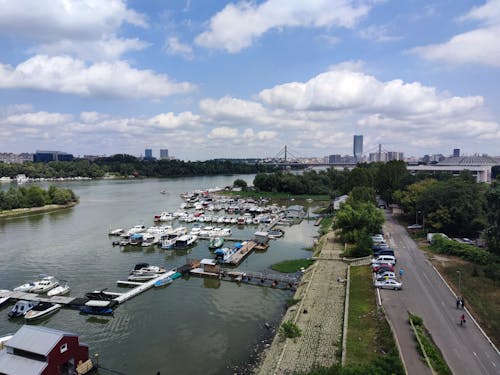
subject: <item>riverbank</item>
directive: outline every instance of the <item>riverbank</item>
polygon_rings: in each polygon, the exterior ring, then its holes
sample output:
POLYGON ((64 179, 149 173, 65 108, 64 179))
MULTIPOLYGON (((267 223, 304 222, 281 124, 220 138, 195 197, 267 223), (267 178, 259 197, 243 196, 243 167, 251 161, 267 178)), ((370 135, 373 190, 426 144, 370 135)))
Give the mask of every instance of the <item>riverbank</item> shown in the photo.
POLYGON ((291 339, 277 334, 274 339, 270 348, 264 352, 262 362, 255 372, 257 374, 268 374, 301 373, 309 371, 316 366, 329 367, 339 362, 339 356, 342 346, 342 335, 346 286, 344 281, 347 275, 347 266, 341 259, 340 255, 343 250, 342 246, 334 241, 334 233, 330 232, 321 238, 320 242, 322 246, 315 263, 306 270, 294 296, 299 302, 288 309, 283 318, 282 322, 293 322, 302 332, 299 337, 291 339))
POLYGON ((23 216, 39 214, 49 212, 70 208, 74 206, 80 202, 76 201, 65 205, 57 205, 53 204, 40 207, 24 208, 19 208, 17 209, 0 211, 0 218, 5 218, 23 216))

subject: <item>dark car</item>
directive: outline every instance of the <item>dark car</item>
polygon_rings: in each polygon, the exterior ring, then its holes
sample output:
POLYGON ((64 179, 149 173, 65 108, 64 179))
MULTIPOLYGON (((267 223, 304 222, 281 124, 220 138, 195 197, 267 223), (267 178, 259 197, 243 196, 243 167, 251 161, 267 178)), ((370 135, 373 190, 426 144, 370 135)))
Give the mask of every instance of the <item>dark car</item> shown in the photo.
POLYGON ((384 263, 383 263, 373 267, 373 272, 379 273, 380 272, 389 271, 393 272, 394 270, 394 266, 390 264, 384 263))
POLYGON ((376 245, 372 245, 371 248, 372 250, 376 251, 390 248, 389 245, 385 244, 374 244, 376 245))
POLYGON ((395 256, 394 251, 393 249, 389 248, 380 250, 374 252, 374 257, 376 258, 382 255, 388 255, 395 256))

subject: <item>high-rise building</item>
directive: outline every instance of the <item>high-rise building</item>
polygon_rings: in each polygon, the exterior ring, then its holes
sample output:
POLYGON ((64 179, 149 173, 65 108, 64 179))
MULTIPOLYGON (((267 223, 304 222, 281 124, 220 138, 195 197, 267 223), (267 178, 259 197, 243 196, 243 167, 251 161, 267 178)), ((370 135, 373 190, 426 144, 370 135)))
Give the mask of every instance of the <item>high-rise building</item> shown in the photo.
POLYGON ((457 149, 453 149, 453 157, 460 157, 460 149, 456 148, 457 149))
POLYGON ((168 149, 160 149, 160 160, 164 160, 169 158, 168 149))
POLYGON ((329 155, 328 162, 328 163, 333 164, 343 163, 342 162, 342 158, 340 154, 336 154, 334 155, 329 155))
POLYGON ((145 149, 145 153, 144 158, 149 159, 151 159, 153 157, 152 154, 152 149, 145 149))
POLYGON ((61 161, 72 161, 73 159, 73 155, 68 153, 57 151, 43 151, 37 150, 35 154, 33 156, 33 161, 36 162, 40 162, 61 161))
POLYGON ((363 135, 354 135, 353 150, 353 154, 355 162, 358 162, 362 160, 363 148, 363 135))

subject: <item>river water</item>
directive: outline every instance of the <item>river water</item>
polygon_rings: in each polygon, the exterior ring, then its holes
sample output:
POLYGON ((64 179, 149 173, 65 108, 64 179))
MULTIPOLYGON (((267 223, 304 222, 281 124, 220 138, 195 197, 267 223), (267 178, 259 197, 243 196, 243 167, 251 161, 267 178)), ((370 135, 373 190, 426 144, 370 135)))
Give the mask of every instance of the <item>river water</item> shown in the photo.
MULTIPOLYGON (((268 288, 186 276, 164 288, 152 289, 118 306, 112 317, 83 316, 76 310, 64 309, 37 324, 76 333, 82 341, 89 345, 92 353, 98 353, 100 365, 121 374, 229 374, 238 372, 254 359, 255 350, 270 333, 264 324, 278 325, 283 312, 286 299, 291 298, 291 292, 268 288)), ((60 182, 55 185, 71 188, 80 198, 80 203, 71 209, 32 216, 0 220, 0 289, 11 289, 35 278, 40 274, 49 274, 68 281, 72 289, 71 296, 82 296, 87 292, 106 288, 110 291, 126 291, 116 286, 116 280, 125 280, 134 264, 142 262, 173 268, 184 264, 187 257, 196 258, 210 257, 207 241, 201 241, 189 251, 169 251, 156 248, 138 248, 126 251, 112 245, 112 240, 106 235, 110 227, 129 228, 136 224, 153 225, 153 216, 163 211, 174 211, 181 204, 180 193, 197 189, 229 185, 238 177, 252 183, 253 175, 237 176, 194 177, 169 179, 123 180, 103 180, 74 182, 60 182), (159 194, 163 190, 167 190, 167 194, 159 194)), ((253 253, 239 266, 238 270, 267 271, 270 265, 282 260, 308 257, 312 254, 304 248, 312 245, 317 230, 305 220, 302 224, 288 228, 283 238, 272 242, 266 253, 253 253)), ((7 313, 12 305, 0 309, 0 335, 14 332, 23 324, 23 320, 7 320, 7 313)), ((257 226, 248 226, 241 230, 233 226, 233 235, 237 238, 251 238, 257 226)), ((112 372, 100 370, 103 375, 112 372)))

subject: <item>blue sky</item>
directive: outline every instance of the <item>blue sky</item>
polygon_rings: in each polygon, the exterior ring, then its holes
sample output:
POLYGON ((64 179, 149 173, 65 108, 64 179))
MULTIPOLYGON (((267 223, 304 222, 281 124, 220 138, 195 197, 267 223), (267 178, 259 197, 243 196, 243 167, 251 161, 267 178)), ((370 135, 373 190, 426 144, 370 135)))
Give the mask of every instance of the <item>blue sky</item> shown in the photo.
POLYGON ((46 3, 35 0, 0 1, 0 152, 33 152, 37 149, 51 149, 70 152, 76 155, 127 153, 140 156, 149 147, 157 157, 161 148, 169 148, 170 154, 186 160, 201 160, 219 157, 263 157, 276 155, 285 143, 298 156, 323 156, 331 154, 351 154, 353 134, 364 134, 364 151, 372 151, 380 142, 387 151, 404 151, 406 156, 439 153, 450 154, 453 148, 460 148, 464 154, 483 153, 500 156, 500 0, 477 1, 455 0, 428 1, 406 0, 277 0, 236 2, 196 0, 172 1, 148 0, 52 0, 46 3))

